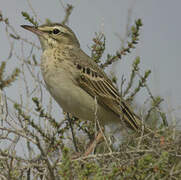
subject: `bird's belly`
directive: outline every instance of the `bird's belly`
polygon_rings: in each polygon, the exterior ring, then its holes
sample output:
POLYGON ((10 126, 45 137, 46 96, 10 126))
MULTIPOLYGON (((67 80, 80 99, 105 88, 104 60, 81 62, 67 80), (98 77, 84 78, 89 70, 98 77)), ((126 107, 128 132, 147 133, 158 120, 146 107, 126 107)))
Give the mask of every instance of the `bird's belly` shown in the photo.
MULTIPOLYGON (((50 93, 59 105, 62 107, 63 111, 72 113, 75 116, 82 119, 91 120, 93 119, 95 110, 95 106, 96 104, 93 98, 78 86, 73 83, 71 79, 66 77, 58 78, 49 76, 47 80, 47 78, 44 78, 45 82, 50 93)), ((64 76, 63 73, 62 76, 64 76)))

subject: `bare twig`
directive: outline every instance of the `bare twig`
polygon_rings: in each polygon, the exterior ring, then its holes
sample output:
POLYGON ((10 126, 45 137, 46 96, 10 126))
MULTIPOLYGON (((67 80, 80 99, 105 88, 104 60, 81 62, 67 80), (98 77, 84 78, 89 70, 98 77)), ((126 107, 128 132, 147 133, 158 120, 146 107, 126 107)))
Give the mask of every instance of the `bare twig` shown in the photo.
POLYGON ((63 6, 65 13, 65 15, 63 21, 60 23, 64 24, 67 24, 69 20, 69 18, 72 12, 73 8, 74 7, 70 4, 66 4, 68 5, 65 7, 63 6))
POLYGON ((32 12, 38 21, 42 23, 41 19, 40 19, 35 11, 35 10, 32 5, 30 1, 31 0, 27 0, 28 4, 28 5, 30 8, 32 12))
POLYGON ((79 152, 77 145, 74 131, 72 121, 72 117, 71 119, 68 112, 67 115, 67 119, 69 123, 71 132, 72 134, 73 143, 75 148, 76 152, 79 152))

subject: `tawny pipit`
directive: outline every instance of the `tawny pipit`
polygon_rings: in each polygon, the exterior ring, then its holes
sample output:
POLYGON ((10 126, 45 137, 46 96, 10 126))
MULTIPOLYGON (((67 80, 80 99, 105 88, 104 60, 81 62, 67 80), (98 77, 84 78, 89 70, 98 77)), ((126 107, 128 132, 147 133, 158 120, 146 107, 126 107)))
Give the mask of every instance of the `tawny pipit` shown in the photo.
POLYGON ((40 41, 43 52, 41 59, 41 69, 44 80, 50 93, 61 107, 62 107, 64 112, 68 112, 77 117, 86 120, 95 120, 96 116, 100 122, 104 125, 115 122, 124 124, 123 121, 130 129, 139 130, 141 126, 141 122, 127 104, 120 96, 117 89, 114 86, 111 81, 99 66, 86 54, 81 50, 79 42, 72 30, 67 26, 55 23, 53 24, 44 25, 37 27, 22 25, 22 27, 36 34, 40 41))

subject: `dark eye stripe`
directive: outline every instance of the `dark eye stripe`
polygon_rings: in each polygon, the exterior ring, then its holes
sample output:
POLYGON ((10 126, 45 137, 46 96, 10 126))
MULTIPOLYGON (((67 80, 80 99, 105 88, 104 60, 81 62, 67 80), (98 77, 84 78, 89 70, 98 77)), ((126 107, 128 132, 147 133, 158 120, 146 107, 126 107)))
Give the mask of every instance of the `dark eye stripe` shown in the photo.
POLYGON ((52 31, 47 31, 44 30, 42 31, 50 34, 52 34, 52 31))

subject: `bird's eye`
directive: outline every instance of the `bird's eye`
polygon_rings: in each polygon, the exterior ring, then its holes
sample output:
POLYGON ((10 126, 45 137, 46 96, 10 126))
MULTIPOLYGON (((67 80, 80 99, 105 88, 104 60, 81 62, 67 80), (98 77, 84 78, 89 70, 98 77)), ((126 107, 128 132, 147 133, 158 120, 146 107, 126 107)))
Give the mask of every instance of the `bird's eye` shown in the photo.
POLYGON ((61 31, 60 30, 56 28, 54 29, 53 30, 53 34, 57 34, 61 31))

